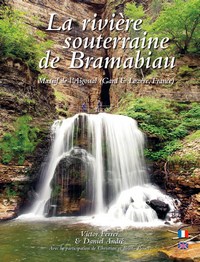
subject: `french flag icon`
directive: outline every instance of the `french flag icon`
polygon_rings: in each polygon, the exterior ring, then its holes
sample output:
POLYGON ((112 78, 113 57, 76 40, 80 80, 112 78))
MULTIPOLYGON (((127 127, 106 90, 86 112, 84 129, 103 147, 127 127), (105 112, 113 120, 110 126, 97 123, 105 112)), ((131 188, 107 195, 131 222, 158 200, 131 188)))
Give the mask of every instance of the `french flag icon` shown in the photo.
POLYGON ((189 234, 188 230, 178 230, 178 238, 188 238, 189 236, 189 234))

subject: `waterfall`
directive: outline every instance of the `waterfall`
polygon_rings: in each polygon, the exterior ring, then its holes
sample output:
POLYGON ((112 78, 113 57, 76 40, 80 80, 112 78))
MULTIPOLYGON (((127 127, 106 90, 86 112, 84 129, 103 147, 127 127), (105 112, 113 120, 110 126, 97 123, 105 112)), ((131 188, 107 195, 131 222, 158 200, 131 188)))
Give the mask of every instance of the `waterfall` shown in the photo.
POLYGON ((52 144, 48 159, 48 163, 40 178, 39 185, 38 197, 29 213, 38 216, 48 215, 52 207, 55 215, 56 202, 58 204, 58 198, 52 197, 53 194, 52 183, 60 185, 58 192, 60 202, 69 203, 70 195, 79 194, 78 198, 84 199, 87 206, 86 210, 94 214, 99 214, 106 213, 116 218, 125 218, 137 222, 147 222, 152 221, 158 218, 155 210, 150 207, 146 202, 155 199, 167 202, 172 210, 173 208, 172 200, 163 194, 156 188, 149 184, 148 177, 146 171, 143 153, 144 143, 144 137, 142 133, 138 128, 135 120, 125 116, 102 113, 96 115, 81 113, 64 120, 56 121, 52 127, 52 144), (74 192, 70 187, 70 183, 76 186, 78 192, 74 192))

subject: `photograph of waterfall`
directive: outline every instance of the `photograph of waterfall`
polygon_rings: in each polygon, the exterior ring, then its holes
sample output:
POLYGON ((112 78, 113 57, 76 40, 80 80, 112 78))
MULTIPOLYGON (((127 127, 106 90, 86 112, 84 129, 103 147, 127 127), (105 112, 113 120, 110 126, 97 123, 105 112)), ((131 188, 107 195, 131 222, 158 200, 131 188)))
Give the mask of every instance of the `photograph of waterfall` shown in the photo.
POLYGON ((148 181, 144 160, 143 151, 144 138, 136 123, 133 119, 124 116, 101 113, 96 115, 82 113, 62 121, 56 121, 52 127, 52 135, 53 139, 47 163, 41 176, 40 188, 35 202, 28 213, 29 217, 45 216, 68 215, 73 212, 70 206, 79 199, 80 205, 78 210, 73 214, 92 214, 96 215, 109 213, 112 219, 119 218, 120 226, 122 218, 128 222, 137 223, 154 223, 160 216, 164 218, 169 211, 174 212, 175 208, 173 204, 173 199, 163 194, 148 181), (163 206, 163 211, 152 208, 151 203, 152 199, 158 199, 163 206), (77 173, 82 177, 76 177, 77 173), (77 193, 77 199, 73 199, 77 193), (54 193, 57 188, 57 194, 54 193))
POLYGON ((200 79, 200 0, 153 0, 145 1, 123 0, 0 0, 0 261, 5 262, 64 262, 92 261, 105 262, 155 262, 185 261, 200 262, 200 79))

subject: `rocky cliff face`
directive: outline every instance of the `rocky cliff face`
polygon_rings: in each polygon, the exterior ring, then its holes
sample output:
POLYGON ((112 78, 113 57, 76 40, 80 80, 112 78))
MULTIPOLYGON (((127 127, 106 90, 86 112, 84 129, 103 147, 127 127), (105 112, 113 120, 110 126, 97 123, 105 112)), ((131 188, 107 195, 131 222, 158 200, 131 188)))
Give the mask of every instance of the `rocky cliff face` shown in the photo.
MULTIPOLYGON (((22 115, 27 113, 32 115, 36 117, 42 115, 55 113, 55 99, 53 91, 50 85, 44 84, 38 84, 38 73, 31 71, 28 66, 18 59, 7 59, 0 62, 0 68, 1 72, 0 79, 1 89, 0 98, 2 119, 7 123, 7 119, 12 118, 12 114, 18 113, 18 115, 22 115)), ((0 130, 4 131, 5 125, 2 125, 0 130)))
MULTIPOLYGON (((20 1, 12 0, 11 3, 15 8, 25 11, 28 15, 27 20, 30 25, 46 32, 48 38, 54 42, 52 49, 52 57, 61 56, 61 61, 57 69, 52 69, 42 70, 52 79, 68 79, 70 78, 75 80, 82 79, 92 80, 96 79, 95 83, 87 83, 83 85, 76 83, 60 83, 53 85, 56 92, 57 107, 62 115, 67 116, 67 111, 74 113, 80 111, 81 105, 85 100, 88 104, 89 108, 94 109, 101 94, 101 79, 107 75, 112 80, 123 78, 129 80, 130 78, 134 80, 141 79, 141 74, 131 69, 111 69, 106 71, 90 67, 89 69, 69 69, 73 49, 63 49, 64 41, 67 36, 73 39, 79 36, 83 38, 86 37, 98 36, 98 32, 87 29, 84 33, 81 29, 83 19, 88 18, 93 18, 96 12, 100 18, 110 18, 114 12, 116 15, 116 19, 121 19, 119 13, 124 13, 125 4, 132 1, 130 0, 114 1, 110 0, 98 1, 87 0, 83 1, 74 0, 48 1, 42 0, 20 1), (55 27, 60 26, 66 19, 73 18, 73 29, 64 33, 56 31, 47 33, 47 29, 50 15, 50 13, 56 13, 55 27)), ((118 81, 117 83, 111 81, 111 85, 105 86, 104 88, 110 96, 111 106, 116 107, 121 96, 127 92, 133 92, 138 96, 149 96, 173 99, 181 101, 200 101, 200 95, 198 90, 199 82, 197 79, 200 65, 198 57, 190 57, 186 56, 181 58, 177 59, 176 66, 173 70, 155 70, 147 77, 150 79, 156 79, 161 80, 157 83, 148 85, 143 83, 135 84, 127 82, 122 84, 118 81), (173 79, 173 85, 164 82, 173 79), (183 66, 188 65, 188 71, 183 66)), ((102 49, 98 49, 78 50, 85 52, 86 56, 96 57, 121 57, 123 62, 125 58, 133 56, 131 49, 122 50, 119 45, 119 48, 106 50, 102 49)), ((121 37, 128 36, 128 33, 112 31, 103 31, 104 36, 117 36, 121 37)), ((148 9, 148 1, 143 1, 142 4, 148 9)), ((141 3, 140 1, 135 2, 141 3)))
MULTIPOLYGON (((153 70, 147 77, 147 79, 151 79, 159 80, 158 83, 149 84, 141 83, 136 84, 134 83, 129 83, 130 79, 135 80, 141 80, 144 76, 141 74, 142 73, 132 69, 115 69, 110 70, 110 77, 114 80, 111 84, 110 89, 110 99, 112 107, 116 107, 122 95, 128 92, 133 92, 137 96, 150 96, 158 98, 165 98, 174 100, 178 101, 189 102, 193 101, 200 102, 200 96, 199 87, 200 83, 199 78, 200 77, 199 73, 200 69, 199 56, 192 56, 185 56, 179 57, 176 61, 176 68, 169 70, 153 70), (123 78, 129 80, 122 84, 120 81, 115 81, 116 79, 120 79, 123 78), (167 81, 169 80, 173 80, 173 84, 168 84, 167 81)), ((125 4, 134 1, 128 0, 115 1, 109 0, 111 1, 107 1, 105 12, 103 13, 103 17, 111 17, 111 13, 116 13, 118 18, 121 18, 118 13, 124 13, 125 4)), ((122 50, 119 46, 119 48, 113 50, 113 49, 108 50, 107 55, 110 57, 122 57, 122 61, 128 57, 133 56, 133 50, 126 49, 122 50)), ((130 33, 119 32, 113 31, 110 36, 128 37, 130 33)), ((150 1, 140 1, 135 1, 135 2, 143 5, 148 12, 150 1)), ((109 34, 109 31, 104 34, 109 34)))
POLYGON ((14 160, 7 165, 0 164, 0 219, 6 219, 14 217, 17 213, 20 207, 25 201, 28 202, 27 193, 30 189, 34 187, 34 182, 37 177, 39 168, 47 153, 49 145, 48 141, 49 127, 56 115, 55 108, 55 98, 52 88, 46 84, 38 84, 37 79, 38 73, 30 71, 28 67, 20 60, 7 59, 0 62, 0 103, 1 107, 0 114, 1 121, 0 126, 0 138, 7 132, 12 132, 14 129, 14 123, 22 115, 28 115, 32 116, 31 127, 38 127, 39 131, 38 144, 33 154, 28 157, 23 165, 20 165, 14 160))
POLYGON ((199 85, 200 85, 199 76, 200 65, 198 56, 184 56, 176 59, 176 67, 172 70, 157 70, 148 76, 149 79, 156 79, 160 80, 160 83, 151 85, 147 85, 143 84, 132 86, 134 91, 137 96, 150 96, 160 98, 166 98, 172 100, 184 102, 199 102, 200 98, 199 85), (173 85, 169 84, 164 81, 173 79, 173 85))
MULTIPOLYGON (((123 78, 127 79, 131 77, 135 77, 136 79, 136 71, 135 73, 133 69, 128 69, 124 70, 123 68, 118 69, 114 68, 110 70, 109 71, 109 75, 111 80, 110 91, 109 89, 110 99, 110 103, 112 107, 113 108, 117 106, 119 100, 124 93, 133 91, 131 86, 127 83, 125 83, 121 84, 117 79, 123 78)), ((117 1, 109 0, 111 1, 107 1, 105 11, 103 14, 103 18, 111 18, 112 13, 115 13, 117 19, 121 19, 120 13, 124 14, 124 10, 126 3, 132 2, 131 0, 127 0, 117 1)), ((127 57, 131 55, 129 50, 127 49, 124 50, 119 47, 115 49, 108 49, 106 55, 109 57, 121 57, 123 62, 127 57)), ((122 31, 108 31, 104 33, 107 36, 116 37, 114 36, 123 37, 128 37, 128 33, 126 33, 122 31)))
POLYGON ((180 204, 179 208, 182 221, 186 223, 199 224, 200 222, 200 203, 199 199, 200 189, 200 171, 199 166, 200 162, 200 158, 199 151, 200 153, 199 141, 200 143, 199 134, 199 130, 186 137, 182 142, 182 148, 169 157, 168 161, 164 163, 162 162, 157 163, 155 162, 151 168, 152 172, 152 182, 158 184, 162 189, 175 198, 180 199, 180 204))
POLYGON ((175 153, 169 160, 167 167, 167 175, 166 179, 167 191, 171 194, 177 196, 181 201, 181 208, 182 218, 185 223, 199 224, 200 220, 200 201, 199 197, 200 193, 200 171, 199 167, 200 161, 199 150, 200 152, 199 144, 200 140, 197 135, 193 141, 186 138, 183 142, 183 148, 175 153))
MULTIPOLYGON (((99 69, 94 70, 91 66, 89 69, 69 69, 73 49, 63 49, 64 41, 66 37, 70 37, 73 39, 79 36, 83 38, 88 37, 97 36, 97 33, 87 30, 83 32, 81 27, 83 19, 91 18, 96 12, 100 17, 104 9, 106 0, 100 1, 96 0, 87 0, 83 1, 73 0, 48 1, 44 0, 18 1, 12 0, 11 3, 17 9, 25 11, 28 15, 27 19, 31 25, 44 31, 48 28, 48 24, 50 16, 50 13, 57 13, 57 18, 54 24, 56 28, 61 25, 66 19, 73 18, 73 29, 64 33, 62 32, 51 32, 47 34, 48 39, 51 39, 54 43, 52 49, 52 57, 59 56, 62 58, 57 69, 50 69, 44 70, 50 79, 58 79, 56 78, 65 79, 85 79, 89 80, 98 79, 94 84, 87 84, 83 85, 75 83, 59 83, 53 86, 58 93, 57 105, 60 111, 79 112, 81 105, 84 101, 88 103, 89 107, 93 108, 96 106, 98 97, 101 91, 101 85, 99 79, 101 79, 104 71, 99 69), (60 96, 64 97, 64 103, 59 103, 60 96), (33 17, 37 17, 34 21, 33 17)), ((104 50, 100 49, 83 50, 79 49, 79 51, 84 51, 86 55, 96 57, 105 56, 104 50)))
MULTIPOLYGON (((57 18, 54 26, 58 26, 68 18, 73 18, 73 30, 66 34, 62 33, 48 33, 47 38, 53 40, 52 57, 60 56, 62 60, 58 69, 49 69, 43 72, 50 79, 74 79, 73 83, 57 84, 51 86, 47 84, 38 84, 38 74, 30 71, 29 69, 22 61, 9 59, 0 62, 0 82, 1 86, 0 95, 1 112, 0 137, 9 132, 14 130, 13 124, 18 117, 25 114, 31 115, 33 119, 31 125, 39 127, 40 131, 39 143, 33 155, 28 157, 23 166, 20 166, 14 161, 8 165, 1 165, 0 180, 0 190, 1 194, 0 209, 0 218, 5 219, 14 217, 17 213, 20 206, 26 204, 26 206, 30 204, 30 200, 34 194, 33 192, 39 169, 41 164, 45 159, 49 146, 49 127, 52 123, 53 119, 57 118, 55 110, 56 105, 59 113, 66 117, 68 113, 75 113, 79 111, 82 103, 86 101, 91 109, 95 107, 99 96, 101 92, 101 85, 99 80, 103 74, 103 70, 84 69, 72 70, 68 69, 71 58, 71 53, 72 49, 66 50, 62 48, 65 38, 69 36, 73 39, 78 36, 82 37, 88 37, 97 36, 96 33, 89 30, 82 32, 80 25, 83 19, 92 17, 96 12, 100 17, 105 7, 105 1, 91 0, 80 1, 76 0, 68 1, 64 0, 58 1, 34 0, 28 1, 24 0, 18 1, 13 0, 9 1, 1 1, 0 4, 8 4, 17 9, 25 12, 26 22, 31 25, 33 30, 38 29, 46 32, 50 15, 50 13, 57 13, 57 18), (98 79, 97 84, 89 84, 81 85, 75 82, 78 79, 85 79, 89 80, 98 79)), ((105 56, 104 50, 94 50, 87 51, 87 55, 96 57, 105 56)))

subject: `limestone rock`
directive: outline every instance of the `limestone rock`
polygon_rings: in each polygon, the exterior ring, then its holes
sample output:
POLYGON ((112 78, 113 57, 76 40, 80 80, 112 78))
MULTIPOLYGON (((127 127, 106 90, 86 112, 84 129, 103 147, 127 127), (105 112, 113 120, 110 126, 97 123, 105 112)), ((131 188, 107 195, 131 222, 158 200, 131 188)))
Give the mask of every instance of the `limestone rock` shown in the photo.
POLYGON ((165 219, 166 216, 170 209, 168 204, 167 204, 162 201, 155 199, 153 200, 152 200, 146 203, 151 207, 151 208, 155 210, 157 214, 159 219, 165 219))
POLYGON ((32 118, 31 125, 39 128, 40 132, 38 135, 38 144, 35 150, 34 154, 29 155, 22 167, 13 158, 12 162, 7 165, 0 165, 0 202, 1 208, 0 215, 0 219, 7 219, 15 217, 21 207, 25 203, 30 204, 27 197, 28 191, 36 185, 34 185, 41 164, 44 160, 47 153, 49 144, 48 141, 49 126, 53 121, 56 116, 55 105, 55 99, 53 90, 49 84, 39 84, 37 81, 38 73, 30 70, 21 60, 8 58, 4 60, 0 60, 0 102, 1 106, 0 115, 0 140, 6 132, 13 132, 15 129, 15 121, 23 115, 29 114, 32 118), (14 202, 9 200, 11 196, 14 197, 14 202), (9 202, 5 205, 8 197, 9 202))
MULTIPOLYGON (((24 11, 28 14, 26 18, 33 27, 37 27, 43 30, 47 35, 48 39, 51 39, 54 43, 51 49, 53 57, 58 56, 61 58, 58 68, 43 70, 44 73, 48 75, 50 79, 73 79, 73 82, 68 81, 64 83, 59 82, 58 84, 54 85, 54 89, 67 100, 67 110, 74 113, 80 111, 81 105, 83 101, 87 102, 89 108, 93 108, 96 106, 97 100, 101 92, 101 85, 100 80, 103 74, 103 70, 99 69, 94 69, 91 67, 88 69, 81 68, 77 69, 70 69, 69 66, 71 62, 73 48, 63 49, 64 41, 67 37, 71 37, 73 39, 78 36, 83 38, 88 37, 98 36, 98 32, 89 30, 82 31, 82 20, 88 18, 93 18, 94 13, 97 13, 100 17, 104 9, 106 0, 101 1, 99 0, 64 0, 56 1, 52 0, 48 1, 44 0, 40 1, 36 0, 28 1, 24 1, 12 0, 11 5, 20 10, 24 11), (57 18, 55 22, 55 27, 57 27, 67 19, 72 18, 74 22, 71 31, 61 32, 46 32, 51 12, 57 13, 57 18), (93 84, 88 83, 84 85, 79 84, 75 81, 78 79, 86 79, 90 80, 98 78, 97 83, 93 84), (34 22, 33 18, 34 16, 38 18, 38 22, 34 22)), ((77 51, 83 51, 86 56, 95 57, 104 57, 106 52, 102 49, 80 49, 77 51)), ((64 109, 57 99, 57 108, 64 109)))
POLYGON ((4 165, 0 164, 0 184, 3 184, 15 182, 24 182, 29 180, 29 177, 26 175, 29 170, 30 170, 31 166, 31 164, 30 163, 26 163, 26 166, 22 166, 8 165, 4 165))
POLYGON ((200 245, 199 243, 191 244, 189 242, 189 248, 186 250, 181 250, 176 247, 169 249, 161 250, 161 253, 163 253, 173 261, 178 262, 199 262, 200 260, 200 245))
POLYGON ((50 116, 55 114, 55 99, 54 95, 53 90, 49 85, 45 84, 38 84, 37 81, 38 73, 30 71, 26 64, 24 64, 21 60, 17 59, 12 59, 8 58, 0 61, 0 102, 1 106, 2 112, 9 112, 8 116, 4 115, 4 121, 8 122, 6 118, 10 118, 9 114, 16 114, 20 115, 25 114, 31 114, 35 116, 41 116, 41 114, 50 116))
POLYGON ((90 201, 84 198, 83 196, 86 192, 86 173, 87 167, 86 158, 87 154, 86 150, 77 147, 72 150, 70 155, 62 159, 57 166, 54 177, 52 181, 52 186, 51 205, 50 210, 48 216, 51 216, 52 214, 60 216, 63 215, 81 215, 85 213, 89 208, 90 210, 91 205, 90 201))
POLYGON ((0 221, 3 220, 8 220, 13 218, 17 216, 18 211, 19 207, 19 201, 18 197, 14 197, 10 198, 1 198, 0 205, 0 221))
POLYGON ((185 217, 184 220, 185 223, 192 222, 192 224, 198 224, 200 220, 200 193, 197 194, 192 196, 191 198, 191 202, 186 211, 185 217))

